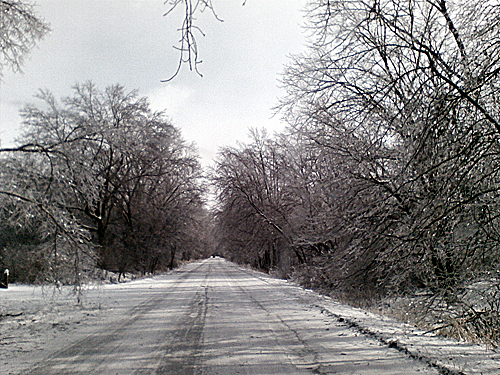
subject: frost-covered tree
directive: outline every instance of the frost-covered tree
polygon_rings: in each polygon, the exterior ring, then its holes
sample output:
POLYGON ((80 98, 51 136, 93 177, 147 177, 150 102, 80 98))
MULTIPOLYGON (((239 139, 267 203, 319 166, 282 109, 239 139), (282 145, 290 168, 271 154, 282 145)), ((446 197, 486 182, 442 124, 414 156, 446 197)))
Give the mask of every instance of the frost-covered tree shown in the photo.
POLYGON ((37 145, 34 153, 14 153, 21 162, 32 160, 33 167, 28 166, 17 170, 16 178, 5 178, 0 194, 22 201, 33 207, 56 213, 53 217, 59 235, 94 246, 99 267, 123 272, 131 270, 149 272, 175 263, 173 248, 183 250, 185 236, 203 203, 199 164, 194 149, 183 141, 179 132, 161 112, 152 112, 146 98, 138 96, 136 91, 127 92, 122 86, 115 85, 101 91, 91 82, 75 86, 73 95, 58 102, 50 93, 43 91, 38 95, 42 102, 41 106, 29 105, 23 111, 25 132, 21 141, 24 145, 37 145), (69 223, 75 232, 67 232, 69 223))
MULTIPOLYGON (((293 227, 288 221, 288 215, 293 206, 293 200, 284 186, 282 163, 282 156, 278 147, 267 135, 253 132, 251 144, 240 144, 238 148, 227 147, 221 150, 215 169, 213 178, 217 191, 219 206, 217 215, 219 232, 222 239, 221 243, 225 244, 227 254, 231 253, 232 257, 236 260, 252 264, 262 269, 268 270, 277 266, 289 256, 287 253, 293 249, 293 227)), ((298 260, 302 261, 300 254, 296 253, 298 260)))
POLYGON ((34 5, 26 1, 12 0, 13 1, 2 0, 0 3, 0 57, 0 75, 4 67, 8 67, 15 71, 19 71, 27 55, 37 43, 49 30, 48 24, 35 14, 34 5))
POLYGON ((488 1, 417 0, 399 1, 327 1, 309 1, 308 23, 312 37, 310 51, 296 58, 285 73, 283 82, 287 92, 281 103, 282 112, 293 128, 328 155, 345 178, 344 190, 347 202, 345 217, 352 232, 357 234, 351 245, 349 255, 363 268, 353 267, 353 276, 363 270, 392 292, 424 288, 451 301, 469 282, 485 277, 498 266, 499 244, 495 228, 498 217, 498 139, 500 134, 498 106, 500 62, 499 36, 500 7, 488 1))

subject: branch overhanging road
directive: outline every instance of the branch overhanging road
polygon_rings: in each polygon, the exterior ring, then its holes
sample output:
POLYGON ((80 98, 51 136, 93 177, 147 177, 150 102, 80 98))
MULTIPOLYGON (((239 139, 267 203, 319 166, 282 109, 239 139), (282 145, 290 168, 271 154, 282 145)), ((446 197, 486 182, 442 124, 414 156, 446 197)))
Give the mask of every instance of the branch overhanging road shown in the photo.
POLYGON ((141 374, 205 374, 209 375, 250 374, 357 374, 361 375, 438 374, 437 370, 369 337, 362 334, 339 321, 302 297, 295 287, 285 288, 256 273, 237 266, 220 258, 214 258, 190 264, 178 271, 161 277, 161 286, 140 291, 141 297, 136 305, 94 332, 56 352, 32 367, 27 373, 31 375, 68 374, 141 374))

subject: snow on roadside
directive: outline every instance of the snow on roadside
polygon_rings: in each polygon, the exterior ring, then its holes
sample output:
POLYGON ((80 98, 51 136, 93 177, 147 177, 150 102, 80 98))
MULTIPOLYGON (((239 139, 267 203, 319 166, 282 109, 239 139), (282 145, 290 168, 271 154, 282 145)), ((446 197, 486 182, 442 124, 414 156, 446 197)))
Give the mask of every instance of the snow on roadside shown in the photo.
POLYGON ((356 329, 375 338, 380 341, 407 354, 430 364, 440 369, 442 373, 447 374, 487 375, 500 374, 500 354, 481 345, 465 343, 443 338, 433 334, 425 334, 425 332, 407 324, 401 323, 392 319, 361 310, 342 305, 325 297, 324 301, 318 305, 323 308, 325 312, 346 323, 356 329))
POLYGON ((79 327, 100 314, 99 306, 100 293, 97 289, 88 293, 90 299, 82 305, 76 304, 76 298, 69 287, 56 288, 44 286, 31 286, 11 284, 8 289, 0 289, 0 374, 6 374, 17 373, 22 367, 24 363, 43 359, 46 354, 63 346, 79 327))
POLYGON ((156 293, 161 293, 163 288, 168 288, 170 280, 161 276, 154 278, 138 279, 127 283, 87 285, 83 294, 82 303, 78 304, 77 299, 72 287, 64 286, 59 288, 52 286, 33 286, 10 284, 8 289, 0 289, 0 375, 23 373, 31 365, 41 361, 70 344, 97 332, 109 322, 119 318, 130 309, 156 293))
POLYGON ((371 336, 377 340, 426 363, 437 368, 443 375, 500 375, 500 353, 496 350, 490 349, 483 345, 463 343, 441 337, 435 334, 427 334, 411 325, 400 322, 394 319, 342 304, 329 297, 320 295, 311 290, 307 290, 285 280, 273 279, 261 273, 245 269, 265 281, 287 288, 305 302, 318 308, 326 315, 348 325, 364 334, 371 336))

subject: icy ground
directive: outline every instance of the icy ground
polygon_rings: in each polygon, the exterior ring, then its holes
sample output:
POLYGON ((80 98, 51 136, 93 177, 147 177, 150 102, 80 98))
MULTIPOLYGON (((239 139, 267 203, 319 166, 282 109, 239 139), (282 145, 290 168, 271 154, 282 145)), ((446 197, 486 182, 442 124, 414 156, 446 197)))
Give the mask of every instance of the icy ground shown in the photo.
MULTIPOLYGON (((168 274, 119 284, 91 285, 86 288, 82 304, 78 305, 70 287, 57 288, 53 287, 37 287, 11 284, 8 289, 0 290, 0 374, 18 374, 31 365, 41 361, 62 348, 97 331, 98 327, 107 322, 111 323, 141 303, 149 293, 155 293, 168 286, 168 274)), ((244 270, 267 282, 283 288, 308 304, 315 306, 325 314, 352 327, 356 331, 370 336, 415 358, 419 358, 433 365, 443 374, 476 374, 487 375, 500 374, 500 353, 482 346, 459 343, 430 334, 425 335, 415 328, 378 315, 337 303, 331 299, 301 288, 283 280, 273 279, 266 275, 254 271, 244 270)), ((177 273, 194 264, 188 264, 171 273, 177 273)))

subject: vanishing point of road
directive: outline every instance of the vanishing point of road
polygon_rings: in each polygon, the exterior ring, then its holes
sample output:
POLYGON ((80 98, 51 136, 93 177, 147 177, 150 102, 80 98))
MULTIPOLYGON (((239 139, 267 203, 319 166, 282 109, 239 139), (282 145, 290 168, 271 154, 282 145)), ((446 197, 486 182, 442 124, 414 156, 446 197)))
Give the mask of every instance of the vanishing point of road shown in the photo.
POLYGON ((96 374, 100 375, 193 374, 219 375, 246 374, 264 375, 285 374, 357 374, 362 375, 437 374, 436 370, 352 329, 337 319, 324 313, 320 307, 309 302, 296 286, 274 282, 266 276, 237 266, 221 258, 212 258, 203 261, 189 264, 177 271, 159 277, 161 286, 138 291, 141 297, 136 304, 92 333, 71 343, 31 368, 28 373, 32 375, 69 374, 96 374))

